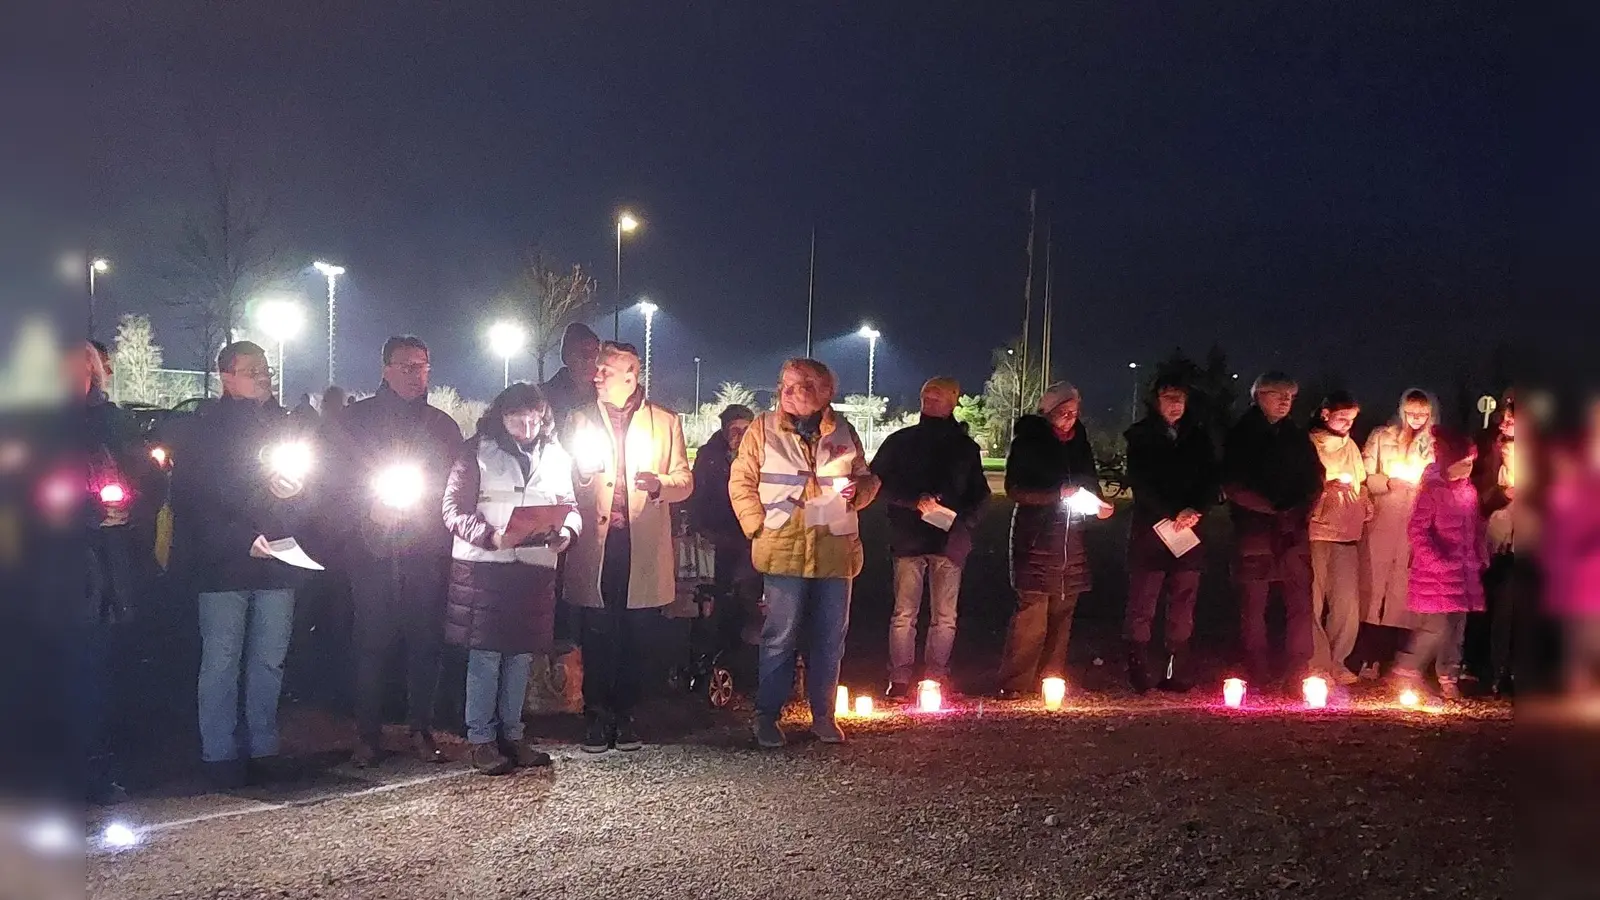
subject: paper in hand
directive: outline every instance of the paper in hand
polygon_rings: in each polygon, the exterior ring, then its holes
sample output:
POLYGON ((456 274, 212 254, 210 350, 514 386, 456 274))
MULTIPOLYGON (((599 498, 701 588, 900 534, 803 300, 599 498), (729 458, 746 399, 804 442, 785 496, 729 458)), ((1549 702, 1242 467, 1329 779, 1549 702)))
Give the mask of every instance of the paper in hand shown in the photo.
POLYGON ((1200 544, 1200 540, 1193 529, 1179 529, 1172 519, 1163 519, 1152 528, 1156 534, 1175 557, 1182 557, 1200 544))
POLYGON ((950 531, 957 517, 955 511, 936 503, 934 508, 921 516, 922 520, 932 526, 946 532, 950 531))
POLYGON ((848 503, 838 492, 825 488, 818 496, 806 502, 804 506, 806 527, 832 527, 843 522, 848 513, 848 503))
POLYGON ((272 557, 291 566, 314 571, 323 571, 325 567, 308 556, 293 537, 268 542, 267 547, 272 557))

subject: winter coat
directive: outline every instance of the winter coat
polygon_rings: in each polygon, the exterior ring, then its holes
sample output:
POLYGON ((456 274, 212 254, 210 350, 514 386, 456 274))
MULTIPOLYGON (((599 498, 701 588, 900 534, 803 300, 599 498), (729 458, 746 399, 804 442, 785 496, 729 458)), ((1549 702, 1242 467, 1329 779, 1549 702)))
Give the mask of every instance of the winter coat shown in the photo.
POLYGON ((1363 593, 1363 621, 1371 624, 1410 629, 1416 623, 1406 604, 1410 551, 1408 527, 1422 473, 1434 460, 1432 435, 1426 430, 1414 438, 1408 447, 1402 444, 1405 426, 1398 423, 1377 428, 1369 437, 1362 458, 1368 474, 1367 483, 1374 505, 1374 517, 1367 525, 1362 547, 1366 580, 1363 593))
POLYGON ((728 494, 734 454, 728 443, 725 432, 719 430, 697 452, 693 468, 695 490, 687 504, 690 523, 693 530, 720 546, 746 542, 728 494))
POLYGON ((880 496, 887 501, 891 553, 898 557, 941 555, 962 567, 972 547, 971 535, 975 520, 990 492, 982 467, 981 450, 955 419, 922 417, 918 424, 895 432, 885 438, 869 467, 881 482, 880 496), (954 526, 947 532, 925 522, 916 506, 923 495, 930 495, 957 514, 954 526))
POLYGON ((1267 577, 1272 568, 1272 561, 1308 547, 1310 507, 1322 491, 1324 468, 1306 431, 1288 418, 1271 425, 1257 406, 1252 406, 1228 432, 1223 455, 1223 491, 1229 502, 1239 560, 1236 577, 1250 579, 1267 577))
POLYGON ((631 609, 654 608, 670 604, 674 600, 676 565, 670 504, 686 501, 694 491, 694 480, 688 461, 680 420, 674 412, 646 400, 637 407, 627 426, 624 448, 626 471, 617 473, 615 439, 610 417, 599 400, 575 410, 568 421, 568 438, 562 440, 580 470, 590 465, 589 456, 603 457, 603 465, 594 464, 595 474, 575 476, 576 494, 582 521, 582 534, 567 553, 563 599, 580 607, 603 608, 600 580, 615 491, 625 490, 631 545, 627 607, 631 609), (661 491, 653 496, 634 487, 637 474, 651 471, 661 479, 661 491))
POLYGON ((149 519, 162 500, 160 493, 145 494, 143 488, 151 484, 149 459, 143 454, 136 428, 122 409, 111 402, 101 390, 91 390, 81 410, 83 447, 89 470, 91 491, 86 510, 88 588, 79 620, 84 624, 111 625, 131 621, 138 603, 139 581, 134 558, 136 524, 149 519), (107 524, 110 511, 97 496, 100 487, 115 481, 127 492, 121 508, 128 514, 122 524, 107 524))
POLYGON ((1061 500, 1060 491, 1069 484, 1100 494, 1098 470, 1085 426, 1079 421, 1071 438, 1062 442, 1046 417, 1030 414, 1017 420, 1005 472, 1005 493, 1016 505, 1013 512, 1010 544, 1013 587, 1018 591, 1072 594, 1089 590, 1092 585, 1082 527, 1094 519, 1071 511, 1061 500))
POLYGON ((563 422, 576 410, 592 405, 597 401, 596 390, 591 380, 578 380, 569 368, 563 367, 550 379, 543 384, 541 388, 558 423, 563 422))
POLYGON ((829 406, 822 413, 818 434, 811 440, 798 433, 792 416, 777 410, 757 417, 743 439, 731 473, 730 498, 744 534, 752 540, 752 562, 761 574, 821 579, 857 577, 864 563, 856 513, 871 504, 881 485, 866 463, 863 447, 853 427, 829 406), (805 504, 821 495, 823 482, 852 479, 856 487, 842 525, 806 527, 805 504))
POLYGON ((1485 522, 1479 511, 1474 487, 1468 479, 1448 481, 1436 465, 1425 471, 1408 529, 1412 550, 1412 561, 1409 578, 1408 607, 1414 613, 1427 614, 1481 611, 1485 608, 1482 575, 1488 564, 1485 536, 1485 522))
POLYGON ((441 563, 450 556, 452 539, 439 513, 449 473, 462 441, 460 428, 450 416, 420 398, 411 402, 400 398, 385 383, 375 395, 350 405, 334 420, 330 465, 337 467, 338 483, 331 486, 332 501, 326 513, 330 522, 338 522, 352 538, 348 547, 358 556, 385 558, 395 554, 416 558, 435 558, 441 563), (373 507, 372 481, 384 470, 393 465, 414 465, 421 470, 425 486, 422 498, 397 528, 390 530, 371 520, 369 513, 373 507))
POLYGON ((1160 521, 1173 518, 1187 508, 1202 514, 1218 502, 1220 471, 1213 443, 1206 431, 1185 418, 1179 421, 1174 432, 1159 415, 1151 415, 1134 424, 1124 434, 1127 445, 1127 475, 1133 495, 1129 550, 1129 566, 1192 570, 1202 567, 1205 555, 1199 549, 1175 558, 1152 529, 1160 521))
POLYGON ((1361 539, 1365 525, 1373 515, 1371 499, 1366 487, 1366 473, 1360 446, 1349 435, 1339 435, 1322 428, 1314 428, 1310 435, 1323 469, 1323 480, 1320 494, 1311 512, 1310 540, 1344 543, 1355 543, 1361 539))
POLYGON ((1547 575, 1545 594, 1549 611, 1559 617, 1600 618, 1600 474, 1590 470, 1553 484, 1550 489, 1541 549, 1547 575))
POLYGON ((172 570, 185 580, 191 591, 200 593, 300 587, 306 572, 274 559, 253 558, 249 552, 258 535, 271 540, 294 537, 314 556, 315 543, 310 532, 312 505, 318 494, 317 467, 301 494, 284 501, 271 494, 265 455, 282 442, 314 440, 277 404, 226 397, 206 406, 174 429, 171 456, 171 502, 173 513, 172 570))
MULTIPOLYGON (((545 546, 494 549, 494 534, 508 523, 516 507, 575 504, 570 456, 553 440, 532 457, 516 447, 479 434, 465 443, 451 471, 443 503, 443 518, 454 539, 444 629, 445 640, 452 645, 510 653, 547 652, 552 642, 557 554, 545 546)), ((574 540, 582 530, 581 517, 574 507, 564 526, 574 540)))
POLYGON ((1526 536, 1519 536, 1517 527, 1522 521, 1522 512, 1515 500, 1515 485, 1518 472, 1515 440, 1506 438, 1496 430, 1480 438, 1477 461, 1474 466, 1472 480, 1478 492, 1481 512, 1487 519, 1487 538, 1492 554, 1523 552, 1528 541, 1526 536))

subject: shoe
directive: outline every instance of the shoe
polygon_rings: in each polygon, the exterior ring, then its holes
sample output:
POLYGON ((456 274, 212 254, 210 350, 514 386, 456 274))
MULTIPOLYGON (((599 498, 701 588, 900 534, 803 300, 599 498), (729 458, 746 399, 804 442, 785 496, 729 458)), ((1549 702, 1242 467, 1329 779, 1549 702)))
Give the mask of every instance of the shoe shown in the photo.
POLYGON ((527 768, 536 768, 552 765, 552 759, 549 754, 539 749, 526 739, 513 742, 503 742, 500 746, 501 752, 513 760, 518 767, 527 768))
POLYGON ((584 752, 594 754, 603 753, 610 749, 611 730, 607 721, 603 716, 591 713, 586 715, 586 733, 581 748, 584 752))
POLYGON ((1162 677, 1156 686, 1158 690, 1169 693, 1181 694, 1189 692, 1193 688, 1193 684, 1181 674, 1181 665, 1182 651, 1175 650, 1168 654, 1167 664, 1162 677))
POLYGON ((1346 667, 1342 665, 1337 665, 1333 674, 1333 678, 1336 684, 1347 687, 1354 685, 1360 682, 1361 676, 1351 671, 1346 667))
POLYGON ((202 763, 204 779, 208 788, 214 792, 233 790, 245 786, 246 780, 244 767, 238 760, 217 761, 202 763))
POLYGON ((989 699, 998 702, 1019 702, 1028 699, 1028 692, 1004 688, 1000 688, 991 692, 988 696, 989 699))
POLYGON ((1454 679, 1449 679, 1441 678, 1439 681, 1439 693, 1442 698, 1447 701, 1459 701, 1463 699, 1462 693, 1457 683, 1454 679))
POLYGON ((821 720, 814 721, 811 730, 820 742, 826 744, 841 744, 845 742, 845 735, 833 719, 829 718, 821 720))
POLYGON ((775 719, 763 717, 757 717, 753 729, 758 746, 764 749, 778 749, 784 747, 788 741, 786 735, 775 719))
POLYGON ((1381 673, 1380 668, 1377 663, 1366 663, 1362 667, 1358 675, 1358 680, 1365 681, 1378 681, 1381 677, 1381 673))
POLYGON ((125 788, 112 779, 103 779, 93 786, 88 793, 87 799, 90 806, 107 807, 119 805, 128 801, 129 797, 125 788))
POLYGON ((249 785, 259 786, 270 785, 294 780, 299 775, 299 768, 297 764, 277 756, 253 758, 246 765, 246 778, 249 785))
POLYGON ((376 741, 367 741, 363 740, 358 742, 351 756, 351 762, 357 769, 367 769, 377 765, 381 757, 380 749, 376 741))
POLYGON ((1145 694, 1151 689, 1151 680, 1148 664, 1148 647, 1146 643, 1130 641, 1127 645, 1127 668, 1130 685, 1135 693, 1141 695, 1145 694))
POLYGON ((436 744, 430 731, 413 731, 411 737, 411 745, 416 758, 420 761, 430 763, 442 763, 446 761, 445 755, 436 744))
POLYGON ((513 767, 513 761, 501 752, 495 741, 481 744, 473 744, 470 756, 470 762, 474 769, 481 774, 489 776, 497 776, 509 773, 513 767))
POLYGON ((886 700, 895 701, 903 701, 909 698, 911 694, 911 689, 909 683, 899 682, 891 682, 886 689, 884 695, 886 700))
POLYGON ((630 752, 642 749, 643 743, 638 734, 631 714, 619 717, 613 731, 613 745, 618 751, 630 752))
POLYGON ((1501 699, 1507 699, 1515 697, 1515 684, 1514 677, 1508 672, 1497 674, 1491 691, 1495 697, 1501 699))

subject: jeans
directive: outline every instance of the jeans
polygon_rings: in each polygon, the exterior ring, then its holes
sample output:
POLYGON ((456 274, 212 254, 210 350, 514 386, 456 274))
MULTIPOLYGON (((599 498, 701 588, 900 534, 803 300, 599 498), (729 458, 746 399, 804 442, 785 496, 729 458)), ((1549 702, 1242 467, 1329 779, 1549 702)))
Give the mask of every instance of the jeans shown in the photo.
POLYGON ((1312 565, 1312 615, 1311 620, 1313 644, 1312 669, 1327 674, 1334 674, 1339 667, 1343 667, 1354 650, 1361 620, 1360 549, 1358 544, 1326 541, 1312 541, 1310 546, 1312 565))
POLYGON ((238 759, 239 694, 241 675, 244 685, 244 717, 249 757, 257 758, 275 755, 279 748, 277 715, 285 662, 293 625, 294 591, 289 589, 200 593, 198 603, 202 647, 198 686, 198 709, 203 761, 220 762, 238 759))
POLYGON ((806 690, 814 722, 831 721, 848 627, 852 580, 847 578, 805 578, 797 576, 767 575, 764 580, 767 614, 761 637, 756 712, 761 718, 778 719, 793 687, 796 655, 803 627, 807 629, 806 690))
POLYGON ((999 687, 1019 693, 1037 691, 1044 677, 1065 677, 1068 648, 1077 603, 1082 592, 1068 588, 1064 582, 1060 591, 1018 591, 1018 605, 1011 618, 999 672, 999 687))
POLYGON ((473 649, 468 652, 465 686, 465 723, 468 742, 474 745, 492 743, 497 736, 509 742, 521 741, 524 733, 522 714, 533 658, 532 653, 506 654, 488 650, 473 649))
POLYGON ((1432 661, 1441 683, 1457 681, 1461 667, 1462 649, 1467 612, 1420 614, 1417 628, 1412 631, 1408 645, 1396 659, 1395 670, 1410 674, 1419 674, 1432 661))
POLYGON ((915 660, 916 625, 922 604, 925 580, 929 584, 930 622, 924 650, 925 678, 943 682, 948 677, 949 661, 956 633, 959 592, 962 568, 943 555, 921 555, 894 558, 895 603, 889 633, 890 683, 905 684, 911 681, 915 660))
POLYGON ((376 746, 381 736, 388 659, 397 645, 404 644, 406 654, 408 725, 413 732, 431 731, 439 676, 448 558, 415 557, 398 559, 366 558, 352 572, 351 587, 354 610, 354 647, 356 655, 356 714, 358 738, 367 744, 376 746))
POLYGON ((647 664, 647 643, 645 639, 651 621, 660 617, 658 608, 629 609, 627 605, 630 581, 631 536, 626 529, 613 528, 608 532, 601 569, 601 592, 603 607, 581 609, 581 643, 583 666, 583 692, 585 715, 607 718, 625 717, 631 714, 642 694, 641 671, 647 664))

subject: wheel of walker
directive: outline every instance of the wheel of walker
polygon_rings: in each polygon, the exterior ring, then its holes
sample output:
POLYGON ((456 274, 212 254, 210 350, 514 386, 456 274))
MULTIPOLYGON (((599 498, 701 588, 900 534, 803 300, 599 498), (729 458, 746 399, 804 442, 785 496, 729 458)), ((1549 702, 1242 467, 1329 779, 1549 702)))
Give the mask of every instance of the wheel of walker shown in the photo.
POLYGON ((725 707, 732 701, 734 692, 734 681, 732 672, 725 668, 717 667, 712 670, 709 681, 708 690, 708 698, 711 706, 719 709, 725 707))

